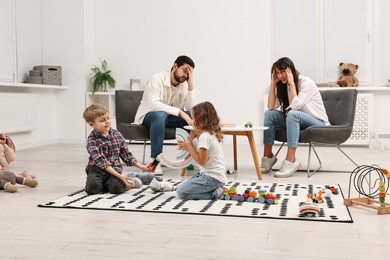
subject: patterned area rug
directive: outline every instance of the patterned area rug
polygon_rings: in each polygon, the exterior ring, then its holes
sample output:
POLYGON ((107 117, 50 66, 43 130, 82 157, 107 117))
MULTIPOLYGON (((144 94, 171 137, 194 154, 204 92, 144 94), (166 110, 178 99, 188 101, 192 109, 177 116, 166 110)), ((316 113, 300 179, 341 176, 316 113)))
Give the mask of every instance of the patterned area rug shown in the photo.
MULTIPOLYGON (((338 185, 318 185, 282 184, 274 183, 268 184, 260 182, 246 183, 234 182, 227 183, 226 188, 236 187, 236 194, 245 194, 246 189, 256 193, 260 190, 260 196, 252 202, 236 200, 245 197, 238 195, 241 197, 231 196, 225 196, 231 200, 220 199, 216 201, 200 200, 196 201, 192 200, 181 200, 177 198, 175 192, 161 192, 155 193, 145 185, 139 189, 130 190, 123 194, 119 195, 107 194, 87 195, 84 190, 80 190, 66 196, 38 205, 39 207, 60 208, 89 209, 132 211, 162 213, 195 214, 220 216, 262 218, 319 221, 352 223, 353 221, 349 211, 343 202, 344 198, 341 189, 338 185), (322 197, 323 203, 315 203, 317 210, 315 216, 308 216, 300 212, 301 207, 307 200, 307 194, 312 194, 315 199, 320 191, 326 191, 327 196, 322 197), (264 199, 264 194, 269 194, 268 199, 264 199), (272 198, 277 201, 277 205, 272 203, 272 198), (329 195, 329 187, 334 192, 329 195)), ((182 181, 167 180, 177 186, 182 181)))

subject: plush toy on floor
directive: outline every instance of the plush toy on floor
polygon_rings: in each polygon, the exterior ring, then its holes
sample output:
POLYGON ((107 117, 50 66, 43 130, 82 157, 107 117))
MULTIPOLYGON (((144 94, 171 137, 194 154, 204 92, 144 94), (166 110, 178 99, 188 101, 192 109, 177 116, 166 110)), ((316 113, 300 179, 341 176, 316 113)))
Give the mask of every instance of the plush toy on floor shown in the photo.
POLYGON ((38 185, 38 181, 35 178, 35 174, 26 171, 22 172, 19 176, 15 175, 13 172, 6 170, 0 170, 0 190, 4 190, 7 192, 14 193, 18 191, 16 184, 24 185, 29 187, 34 188, 38 185))
POLYGON ((15 150, 16 152, 15 146, 11 138, 8 136, 4 134, 0 134, 0 171, 1 169, 5 170, 9 165, 9 164, 15 160, 15 150))

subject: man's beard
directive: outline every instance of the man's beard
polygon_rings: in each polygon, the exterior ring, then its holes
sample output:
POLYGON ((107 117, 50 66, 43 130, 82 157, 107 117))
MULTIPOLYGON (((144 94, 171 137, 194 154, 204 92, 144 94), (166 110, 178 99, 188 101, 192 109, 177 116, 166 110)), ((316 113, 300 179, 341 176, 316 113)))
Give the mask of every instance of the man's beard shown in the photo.
POLYGON ((174 76, 175 80, 179 83, 182 83, 186 81, 188 79, 185 77, 180 77, 182 78, 178 77, 177 78, 176 72, 175 70, 174 76))

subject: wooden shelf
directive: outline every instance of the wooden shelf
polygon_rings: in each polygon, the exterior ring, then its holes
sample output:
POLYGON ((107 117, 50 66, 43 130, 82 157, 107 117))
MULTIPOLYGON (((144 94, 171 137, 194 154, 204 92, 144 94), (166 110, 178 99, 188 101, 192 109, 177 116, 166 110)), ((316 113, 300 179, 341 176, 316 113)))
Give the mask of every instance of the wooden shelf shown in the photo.
POLYGON ((64 86, 52 85, 34 84, 27 83, 11 82, 0 82, 0 87, 8 87, 27 88, 34 88, 45 89, 64 90, 68 89, 68 87, 64 86))
POLYGON ((111 96, 111 95, 114 96, 115 94, 115 92, 99 92, 101 91, 93 93, 91 92, 87 92, 87 95, 91 95, 100 96, 98 95, 104 96, 108 96, 106 95, 111 96))

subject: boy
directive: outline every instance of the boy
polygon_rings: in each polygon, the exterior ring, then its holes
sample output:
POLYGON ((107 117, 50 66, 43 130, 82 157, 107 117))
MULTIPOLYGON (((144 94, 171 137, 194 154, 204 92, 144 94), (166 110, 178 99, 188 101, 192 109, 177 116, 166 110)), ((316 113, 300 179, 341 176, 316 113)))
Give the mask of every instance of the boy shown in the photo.
POLYGON ((128 189, 141 187, 143 182, 138 178, 130 178, 121 174, 123 169, 120 159, 128 166, 135 166, 144 171, 150 171, 149 167, 139 163, 128 149, 126 141, 120 132, 111 128, 111 124, 108 111, 105 107, 99 104, 93 104, 86 108, 83 114, 84 119, 93 129, 88 137, 86 147, 89 154, 89 161, 86 167, 87 178, 85 191, 90 195, 96 194, 102 192, 109 192, 113 194, 119 194, 123 193, 128 189))

